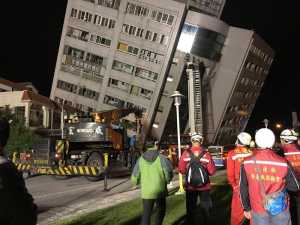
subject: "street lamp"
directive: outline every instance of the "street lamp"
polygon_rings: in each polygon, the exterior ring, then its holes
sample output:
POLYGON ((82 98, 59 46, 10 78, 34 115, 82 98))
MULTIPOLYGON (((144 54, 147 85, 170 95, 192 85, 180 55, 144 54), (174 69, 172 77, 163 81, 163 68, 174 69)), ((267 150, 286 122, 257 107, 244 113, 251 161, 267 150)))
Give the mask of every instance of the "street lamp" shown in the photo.
POLYGON ((275 126, 277 129, 281 129, 282 128, 282 124, 278 123, 277 122, 275 126))
POLYGON ((262 122, 264 123, 266 129, 267 128, 268 128, 269 121, 266 117, 262 122))
MULTIPOLYGON (((174 104, 176 108, 177 127, 178 151, 178 161, 181 157, 181 148, 180 131, 179 113, 179 107, 181 104, 181 98, 184 96, 178 91, 174 91, 173 95, 170 97, 174 99, 174 104)), ((179 189, 178 193, 184 193, 183 183, 182 174, 179 173, 179 189)))

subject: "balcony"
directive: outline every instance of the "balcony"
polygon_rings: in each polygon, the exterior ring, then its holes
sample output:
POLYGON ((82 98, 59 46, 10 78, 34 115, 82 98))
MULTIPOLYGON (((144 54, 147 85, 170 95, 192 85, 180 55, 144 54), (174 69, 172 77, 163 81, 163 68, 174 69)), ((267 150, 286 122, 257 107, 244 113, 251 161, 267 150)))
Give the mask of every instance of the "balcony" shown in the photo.
POLYGON ((63 56, 63 61, 61 65, 61 70, 68 73, 72 74, 76 76, 79 76, 85 79, 93 81, 97 83, 102 83, 105 71, 105 68, 101 65, 96 64, 89 62, 84 61, 80 59, 76 59, 69 56, 63 56))

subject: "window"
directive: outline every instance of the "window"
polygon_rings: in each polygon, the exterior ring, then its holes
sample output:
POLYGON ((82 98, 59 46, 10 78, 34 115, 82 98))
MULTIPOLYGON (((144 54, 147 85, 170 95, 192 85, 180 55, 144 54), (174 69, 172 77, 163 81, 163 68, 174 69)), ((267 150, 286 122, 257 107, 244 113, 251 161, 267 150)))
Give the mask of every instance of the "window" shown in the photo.
POLYGON ((152 38, 152 32, 148 30, 146 33, 145 38, 147 40, 151 40, 152 38))
POLYGON ((68 26, 66 35, 70 37, 84 41, 88 41, 89 32, 78 29, 71 27, 69 27, 68 26))
POLYGON ((96 24, 97 20, 97 17, 99 16, 95 15, 94 14, 94 19, 93 23, 96 24))
POLYGON ((132 54, 137 55, 138 54, 138 50, 140 49, 130 46, 128 48, 128 52, 132 54))
POLYGON ((156 42, 158 34, 156 33, 154 33, 152 41, 155 42, 156 42))
POLYGON ((155 82, 157 80, 158 76, 158 74, 148 70, 141 68, 138 67, 136 70, 135 76, 145 79, 150 80, 155 82))
POLYGON ((110 47, 111 43, 111 40, 107 38, 101 37, 102 36, 91 35, 90 41, 100 45, 104 45, 105 46, 110 47))
POLYGON ((160 12, 158 12, 156 19, 157 22, 161 22, 162 17, 162 13, 160 12))
POLYGON ((107 26, 108 24, 108 18, 104 18, 103 16, 101 23, 101 26, 107 26))
POLYGON ((109 28, 112 29, 115 27, 116 21, 111 19, 109 21, 109 28))
POLYGON ((137 5, 132 3, 128 3, 127 2, 126 13, 138 16, 147 16, 149 12, 149 9, 140 5, 137 5))
POLYGON ((85 61, 88 62, 100 65, 104 64, 103 63, 103 57, 96 55, 95 55, 91 53, 87 53, 85 61))
POLYGON ((167 23, 168 15, 169 14, 163 14, 162 19, 162 23, 167 23))
POLYGON ((153 92, 153 91, 147 89, 141 88, 140 89, 140 95, 145 98, 150 99, 151 99, 153 92))
POLYGON ((154 10, 154 12, 153 10, 151 16, 152 20, 155 20, 157 13, 158 12, 154 10))
POLYGON ((120 4, 120 0, 98 0, 98 5, 99 5, 111 8, 118 9, 120 4))
POLYGON ((71 13, 71 17, 76 18, 77 16, 77 9, 72 8, 71 13))
POLYGON ((152 20, 157 21, 155 22, 160 22, 164 24, 172 25, 172 24, 174 20, 174 16, 167 13, 159 12, 155 10, 153 10, 151 16, 152 20))
POLYGON ((133 73, 134 67, 134 66, 128 64, 115 60, 113 63, 112 69, 113 68, 115 70, 122 71, 120 72, 125 72, 131 74, 133 73))
POLYGON ((127 83, 122 81, 110 78, 110 81, 108 86, 110 86, 121 90, 127 92, 129 92, 130 88, 130 84, 127 83))
POLYGON ((139 58, 145 61, 147 61, 157 64, 161 64, 161 62, 163 59, 163 55, 149 50, 143 49, 141 49, 139 54, 139 58))
POLYGON ((131 46, 128 45, 128 44, 121 42, 119 42, 118 45, 118 50, 122 51, 123 52, 130 53, 136 55, 138 54, 139 49, 135 47, 131 46))
POLYGON ((136 34, 137 37, 141 37, 142 39, 143 29, 142 28, 138 28, 136 34))
POLYGON ((118 98, 106 95, 104 98, 104 104, 106 104, 114 106, 120 108, 124 107, 125 103, 124 101, 118 98))
POLYGON ((80 87, 78 94, 78 95, 88 98, 95 100, 98 100, 99 97, 99 93, 90 89, 89 89, 85 87, 80 87))
POLYGON ((139 92, 139 87, 135 86, 132 86, 130 94, 131 93, 133 95, 138 96, 139 92))
POLYGON ((65 91, 71 92, 72 93, 76 93, 77 91, 77 85, 61 80, 58 80, 57 84, 57 88, 61 89, 65 91))
POLYGON ((168 25, 172 25, 174 18, 174 16, 170 15, 169 15, 167 23, 168 25))
POLYGON ((129 35, 135 35, 136 27, 132 26, 130 26, 129 31, 129 35))
POLYGON ((79 59, 83 59, 84 53, 84 51, 71 47, 67 45, 66 45, 64 49, 64 54, 67 55, 71 56, 71 57, 79 59))

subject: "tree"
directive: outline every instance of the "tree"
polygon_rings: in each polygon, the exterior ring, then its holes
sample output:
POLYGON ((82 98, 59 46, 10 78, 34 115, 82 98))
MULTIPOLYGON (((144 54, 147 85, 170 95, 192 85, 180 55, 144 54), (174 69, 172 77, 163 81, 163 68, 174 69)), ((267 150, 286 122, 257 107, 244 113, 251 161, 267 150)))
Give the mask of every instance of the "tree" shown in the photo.
POLYGON ((7 105, 4 109, 0 110, 0 118, 6 118, 10 123, 10 134, 8 142, 5 148, 9 156, 10 156, 15 152, 19 153, 29 149, 32 148, 33 143, 37 141, 38 137, 30 129, 25 126, 25 123, 24 118, 18 118, 11 110, 7 105))

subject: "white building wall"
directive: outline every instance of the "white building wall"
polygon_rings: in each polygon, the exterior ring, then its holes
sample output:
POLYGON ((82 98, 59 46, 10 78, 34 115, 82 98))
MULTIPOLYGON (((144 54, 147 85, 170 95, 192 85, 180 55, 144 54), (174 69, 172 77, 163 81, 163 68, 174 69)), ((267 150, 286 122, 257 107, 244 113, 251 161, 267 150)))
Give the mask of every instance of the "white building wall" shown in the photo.
POLYGON ((250 44, 253 31, 247 31, 239 34, 238 38, 232 38, 234 30, 230 29, 228 35, 222 54, 223 56, 220 62, 219 69, 215 77, 211 82, 212 86, 212 98, 214 113, 214 119, 215 123, 214 126, 217 127, 221 121, 220 119, 223 115, 225 113, 226 107, 229 102, 231 95, 237 80, 240 73, 249 49, 250 44))

